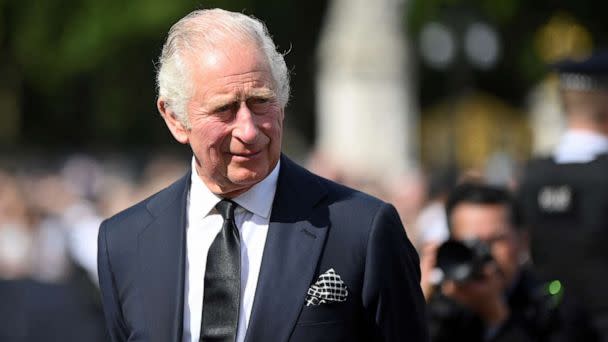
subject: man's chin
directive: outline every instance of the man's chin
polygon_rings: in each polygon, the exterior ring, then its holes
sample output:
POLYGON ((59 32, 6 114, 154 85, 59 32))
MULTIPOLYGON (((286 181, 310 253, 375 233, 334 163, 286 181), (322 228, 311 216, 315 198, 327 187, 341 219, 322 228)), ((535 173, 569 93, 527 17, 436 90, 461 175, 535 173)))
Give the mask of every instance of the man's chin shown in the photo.
POLYGON ((265 178, 257 175, 259 174, 241 175, 237 176, 228 174, 227 180, 222 187, 222 193, 218 194, 223 197, 229 198, 233 198, 239 195, 248 191, 252 187, 264 179, 265 178))
POLYGON ((241 172, 233 174, 228 174, 228 178, 233 185, 243 187, 252 186, 260 182, 266 177, 268 173, 257 172, 253 172, 241 172))
POLYGON ((262 165, 245 166, 241 165, 230 165, 227 169, 227 179, 232 183, 236 185, 252 185, 264 179, 271 171, 266 166, 262 165))

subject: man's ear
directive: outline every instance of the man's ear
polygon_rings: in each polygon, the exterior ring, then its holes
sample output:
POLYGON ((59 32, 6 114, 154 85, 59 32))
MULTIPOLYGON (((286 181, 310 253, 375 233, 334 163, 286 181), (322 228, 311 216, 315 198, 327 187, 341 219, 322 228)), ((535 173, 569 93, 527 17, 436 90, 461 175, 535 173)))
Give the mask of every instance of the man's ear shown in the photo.
POLYGON ((184 126, 182 122, 178 119, 177 115, 165 99, 161 97, 157 101, 157 107, 167 126, 176 140, 183 144, 187 144, 189 141, 189 134, 190 130, 184 126))

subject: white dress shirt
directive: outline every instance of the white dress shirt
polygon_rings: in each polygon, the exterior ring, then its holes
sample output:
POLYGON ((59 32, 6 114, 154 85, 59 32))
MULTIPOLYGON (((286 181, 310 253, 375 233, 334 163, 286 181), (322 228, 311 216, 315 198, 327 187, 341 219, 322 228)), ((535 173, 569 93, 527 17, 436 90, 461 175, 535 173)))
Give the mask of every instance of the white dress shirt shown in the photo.
MULTIPOLYGON (((199 342, 202 311, 205 272, 208 251, 212 243, 222 226, 223 220, 221 216, 214 208, 221 199, 208 189, 196 172, 195 162, 193 157, 191 183, 187 207, 188 218, 186 235, 187 253, 186 258, 184 320, 183 342, 199 342)), ((249 321, 265 244, 280 165, 278 164, 267 177, 247 191, 232 200, 239 205, 235 212, 235 222, 240 232, 241 262, 241 291, 239 317, 236 342, 244 341, 249 321)))
POLYGON ((554 153, 554 158, 556 162, 561 164, 566 163, 584 163, 592 161, 594 159, 600 154, 608 152, 608 137, 600 134, 588 131, 576 130, 569 130, 563 135, 558 144, 554 153))

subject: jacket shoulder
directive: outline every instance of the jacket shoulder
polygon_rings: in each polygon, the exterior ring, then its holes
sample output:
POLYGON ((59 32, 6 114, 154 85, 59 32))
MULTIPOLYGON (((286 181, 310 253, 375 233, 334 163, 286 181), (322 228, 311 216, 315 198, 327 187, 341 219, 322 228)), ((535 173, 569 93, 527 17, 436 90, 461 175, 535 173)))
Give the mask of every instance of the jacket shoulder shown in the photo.
POLYGON ((376 213, 383 205, 391 205, 376 197, 366 193, 321 177, 313 174, 327 191, 329 204, 337 208, 338 209, 343 207, 347 208, 354 215, 363 215, 376 213))

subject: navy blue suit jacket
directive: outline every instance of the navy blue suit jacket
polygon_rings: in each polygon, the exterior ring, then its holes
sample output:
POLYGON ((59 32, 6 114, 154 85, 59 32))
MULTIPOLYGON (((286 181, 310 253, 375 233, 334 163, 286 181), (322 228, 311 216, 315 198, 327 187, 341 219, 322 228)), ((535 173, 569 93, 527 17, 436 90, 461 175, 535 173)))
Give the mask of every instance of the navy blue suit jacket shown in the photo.
MULTIPOLYGON (((426 341, 428 337, 424 301, 419 285, 420 272, 418 256, 408 239, 394 207, 377 199, 314 175, 282 156, 281 166, 257 288, 246 338, 248 342, 297 341, 426 341), (308 289, 320 275, 331 268, 340 275, 349 292, 346 302, 306 306, 305 299, 308 289)), ((181 342, 183 325, 186 207, 190 178, 189 173, 168 188, 103 222, 99 234, 98 265, 105 316, 113 341, 181 342)))

